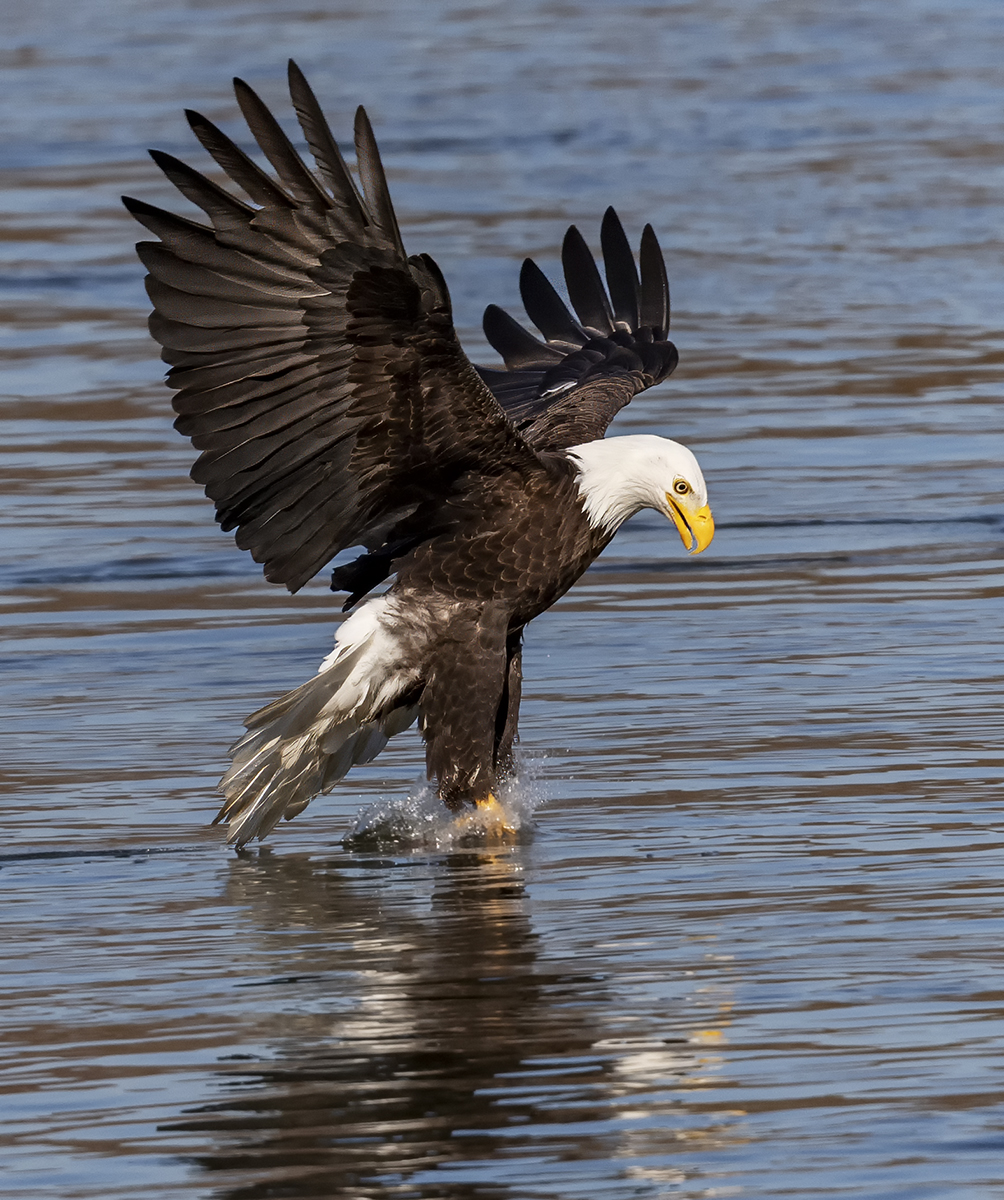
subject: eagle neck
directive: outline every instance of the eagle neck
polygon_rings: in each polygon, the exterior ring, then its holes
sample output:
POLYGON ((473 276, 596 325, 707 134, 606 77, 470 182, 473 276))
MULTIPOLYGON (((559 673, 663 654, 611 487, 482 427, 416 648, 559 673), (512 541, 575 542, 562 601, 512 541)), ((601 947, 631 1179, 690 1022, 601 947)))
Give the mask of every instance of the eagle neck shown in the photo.
POLYGON ((575 480, 584 514, 592 530, 606 541, 610 539, 623 523, 642 509, 652 504, 650 490, 633 469, 637 458, 631 436, 595 440, 569 448, 567 453, 577 472, 575 480))

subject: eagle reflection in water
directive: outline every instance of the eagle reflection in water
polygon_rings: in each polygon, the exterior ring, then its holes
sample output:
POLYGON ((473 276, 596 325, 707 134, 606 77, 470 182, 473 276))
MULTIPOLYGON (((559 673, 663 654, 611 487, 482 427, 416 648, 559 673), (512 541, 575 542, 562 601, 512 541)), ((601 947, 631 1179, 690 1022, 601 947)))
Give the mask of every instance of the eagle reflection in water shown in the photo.
MULTIPOLYGON (((419 861, 341 856, 335 861, 265 851, 233 860, 225 901, 245 912, 262 952, 257 964, 269 975, 241 984, 233 1015, 244 1045, 254 1046, 260 1061, 221 1061, 218 1099, 191 1110, 167 1128, 185 1141, 184 1159, 210 1174, 216 1200, 246 1200, 257 1195, 383 1197, 393 1185, 404 1195, 432 1200, 523 1195, 548 1185, 587 1195, 601 1174, 614 1189, 650 1179, 682 1181, 699 1175, 694 1138, 706 1149, 733 1141, 732 1119, 708 1110, 706 1089, 718 1060, 687 1038, 688 1010, 664 1011, 656 1027, 651 1013, 625 1031, 623 1002, 599 955, 557 959, 543 951, 528 914, 520 861, 511 851, 458 853, 419 861)), ((644 994, 642 971, 633 981, 644 994)))

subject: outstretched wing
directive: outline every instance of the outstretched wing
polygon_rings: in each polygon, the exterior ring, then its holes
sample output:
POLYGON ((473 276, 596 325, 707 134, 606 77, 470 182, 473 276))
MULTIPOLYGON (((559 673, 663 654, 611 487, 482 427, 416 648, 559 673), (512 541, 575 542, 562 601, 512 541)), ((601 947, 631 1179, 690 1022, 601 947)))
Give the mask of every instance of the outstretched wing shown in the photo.
POLYGON ((207 214, 208 226, 126 197, 128 210, 161 240, 136 247, 149 272, 148 290, 155 307, 149 327, 163 348, 179 429, 201 453, 191 474, 216 504, 218 521, 265 569, 266 578, 296 591, 342 549, 355 544, 375 548, 416 536, 416 514, 431 512, 467 471, 531 470, 539 461, 467 360, 454 333, 448 290, 439 269, 428 256, 406 257, 373 134, 363 109, 356 116, 355 143, 361 189, 354 182, 309 86, 295 64, 289 63, 290 95, 318 171, 309 170, 258 95, 235 79, 236 96, 252 134, 278 176, 274 180, 205 117, 188 112, 189 123, 202 144, 249 200, 240 199, 172 156, 154 151, 153 158, 179 190, 207 214))
POLYGON ((478 367, 480 374, 530 444, 540 451, 554 451, 603 437, 615 414, 637 393, 661 381, 673 371, 679 358, 675 346, 667 339, 670 317, 669 291, 663 256, 651 226, 646 226, 640 243, 640 277, 625 232, 613 208, 608 209, 601 225, 601 242, 606 279, 606 289, 588 246, 575 226, 570 227, 563 242, 562 265, 574 317, 542 271, 530 259, 524 260, 519 286, 526 313, 546 339, 539 341, 500 307, 491 304, 484 314, 484 335, 505 361, 506 370, 478 367))

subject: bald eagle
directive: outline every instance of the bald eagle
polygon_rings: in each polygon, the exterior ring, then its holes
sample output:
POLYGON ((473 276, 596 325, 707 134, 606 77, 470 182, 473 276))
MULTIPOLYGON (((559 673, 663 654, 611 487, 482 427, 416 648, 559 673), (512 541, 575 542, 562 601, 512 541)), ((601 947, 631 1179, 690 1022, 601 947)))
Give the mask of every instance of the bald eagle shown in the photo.
POLYGON ((449 810, 491 808, 499 782, 511 774, 521 689, 521 647, 525 625, 563 596, 633 513, 651 507, 673 522, 688 550, 703 551, 715 531, 700 467, 688 448, 656 436, 603 437, 612 418, 635 394, 667 378, 678 362, 677 350, 668 339, 669 295, 662 255, 651 225, 642 232, 638 269, 618 216, 609 208, 600 228, 606 287, 580 232, 568 229, 561 260, 574 316, 533 261, 523 263, 520 296, 541 341, 496 305, 485 311, 484 330, 505 368, 474 367, 458 343, 445 279, 429 255, 406 255, 370 123, 360 107, 355 120, 356 184, 303 74, 290 62, 289 94, 316 168, 308 168, 267 107, 245 82, 234 80, 238 104, 274 178, 201 114, 186 112, 192 131, 244 197, 239 197, 167 153, 150 152, 169 180, 208 217, 207 225, 128 197, 125 207, 160 240, 138 244, 154 309, 149 326, 168 364, 177 428, 201 452, 191 474, 215 503, 217 520, 264 569, 265 578, 296 592, 341 551, 357 546, 365 552, 334 570, 331 589, 349 593, 333 648, 313 678, 248 717, 221 783, 229 840, 239 847, 297 813, 418 719, 425 744, 428 775, 449 810), (359 602, 389 579, 390 588, 359 602))

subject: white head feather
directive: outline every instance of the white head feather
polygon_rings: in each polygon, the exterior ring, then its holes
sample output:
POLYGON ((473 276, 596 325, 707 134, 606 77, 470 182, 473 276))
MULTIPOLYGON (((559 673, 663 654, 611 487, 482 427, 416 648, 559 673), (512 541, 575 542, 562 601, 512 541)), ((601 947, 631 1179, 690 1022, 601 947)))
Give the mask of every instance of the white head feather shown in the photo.
POLYGON ((692 490, 692 503, 699 507, 707 504, 707 488, 694 454, 682 444, 653 435, 629 435, 598 440, 571 447, 567 452, 580 468, 577 481, 586 517, 593 528, 612 534, 625 520, 644 508, 651 508, 670 516, 667 493, 672 493, 676 482, 683 479, 692 490))

